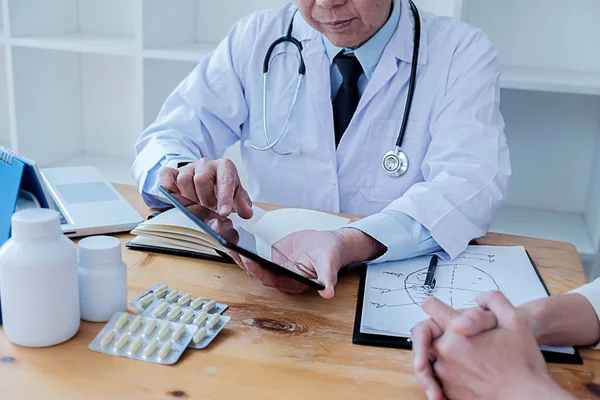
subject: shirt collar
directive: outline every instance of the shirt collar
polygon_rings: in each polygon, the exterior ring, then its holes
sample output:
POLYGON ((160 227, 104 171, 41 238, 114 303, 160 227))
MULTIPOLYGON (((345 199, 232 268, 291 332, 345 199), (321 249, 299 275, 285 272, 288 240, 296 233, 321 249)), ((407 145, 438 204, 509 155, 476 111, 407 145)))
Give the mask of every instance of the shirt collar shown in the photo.
POLYGON ((400 20, 401 12, 400 0, 394 0, 392 13, 388 20, 380 30, 371 38, 365 43, 357 49, 353 50, 341 48, 334 45, 323 35, 323 40, 329 61, 332 63, 335 57, 340 51, 353 52, 360 63, 367 79, 370 79, 377 66, 386 47, 396 31, 400 20))

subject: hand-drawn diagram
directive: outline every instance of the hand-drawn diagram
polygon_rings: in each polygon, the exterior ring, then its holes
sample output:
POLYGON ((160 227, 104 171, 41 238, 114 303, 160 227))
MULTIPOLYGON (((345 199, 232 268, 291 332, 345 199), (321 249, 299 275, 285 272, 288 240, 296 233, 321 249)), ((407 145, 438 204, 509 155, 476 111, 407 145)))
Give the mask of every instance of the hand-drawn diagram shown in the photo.
MULTIPOLYGON (((454 308, 463 308, 476 306, 475 297, 477 293, 492 291, 501 289, 492 276, 481 269, 468 263, 469 258, 473 258, 493 264, 495 259, 493 254, 485 254, 465 253, 451 263, 439 264, 436 270, 434 296, 440 300, 454 308)), ((370 290, 377 292, 375 296, 370 297, 379 301, 369 301, 370 305, 378 309, 383 308, 413 306, 421 306, 422 302, 428 297, 423 288, 428 268, 421 268, 405 276, 401 273, 382 270, 378 272, 388 277, 385 281, 386 285, 371 285, 370 290)))

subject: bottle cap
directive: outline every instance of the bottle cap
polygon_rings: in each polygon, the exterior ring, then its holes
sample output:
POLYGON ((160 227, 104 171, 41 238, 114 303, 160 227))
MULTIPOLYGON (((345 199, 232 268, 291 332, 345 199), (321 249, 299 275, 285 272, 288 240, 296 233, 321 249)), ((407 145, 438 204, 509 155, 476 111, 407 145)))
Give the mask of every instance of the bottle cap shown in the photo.
POLYGON ((83 239, 79 241, 78 248, 79 249, 78 256, 79 264, 86 268, 95 267, 112 263, 118 263, 122 262, 121 243, 118 239, 108 236, 91 236, 83 239))
POLYGON ((12 217, 12 236, 16 239, 40 239, 51 238, 62 234, 60 223, 60 216, 55 210, 39 208, 29 209, 16 212, 12 217))

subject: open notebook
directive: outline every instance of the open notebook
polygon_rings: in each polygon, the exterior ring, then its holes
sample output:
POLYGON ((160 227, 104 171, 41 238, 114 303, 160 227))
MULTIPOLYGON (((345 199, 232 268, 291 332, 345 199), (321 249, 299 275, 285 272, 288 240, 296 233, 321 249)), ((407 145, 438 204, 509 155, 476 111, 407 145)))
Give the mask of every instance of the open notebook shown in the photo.
MULTIPOLYGON (((219 245, 209 239, 206 233, 178 210, 174 208, 138 225, 132 232, 136 237, 128 243, 127 247, 133 249, 227 262, 233 262, 219 245)), ((349 219, 317 211, 295 208, 286 208, 267 212, 258 207, 253 206, 254 214, 250 220, 244 220, 235 215, 229 216, 234 222, 257 236, 256 251, 261 257, 270 256, 271 246, 282 238, 294 232, 311 229, 316 230, 334 230, 344 226, 349 223, 349 219)))

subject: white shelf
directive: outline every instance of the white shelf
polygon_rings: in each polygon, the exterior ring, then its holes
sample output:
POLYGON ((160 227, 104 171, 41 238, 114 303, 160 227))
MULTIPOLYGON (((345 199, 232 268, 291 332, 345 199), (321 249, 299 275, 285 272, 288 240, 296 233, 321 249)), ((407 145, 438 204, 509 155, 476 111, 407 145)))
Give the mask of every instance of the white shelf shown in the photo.
MULTIPOLYGON (((279 7, 290 0, 100 0, 0 0, 0 145, 11 147, 45 166, 93 165, 100 168, 112 182, 133 183, 131 172, 134 144, 144 127, 152 123, 167 97, 201 60, 214 50, 236 21, 256 11, 279 7)), ((571 0, 566 13, 561 0, 416 0, 427 10, 456 17, 483 30, 495 46, 504 69, 501 81, 503 90, 502 106, 513 170, 506 204, 491 230, 574 243, 584 261, 594 260, 600 272, 600 163, 595 157, 600 151, 600 52, 591 51, 600 32, 596 19, 600 12, 600 0, 571 0)), ((236 161, 240 160, 239 143, 226 154, 236 161)), ((248 172, 239 165, 241 175, 248 172)))
POLYGON ((134 39, 119 37, 114 37, 81 33, 70 33, 45 36, 25 37, 14 38, 10 39, 12 45, 15 46, 44 49, 80 52, 84 53, 117 55, 136 55, 137 43, 134 39))
POLYGON ((501 78, 501 84, 503 88, 527 90, 596 95, 600 95, 600 72, 596 73, 573 72, 569 71, 553 70, 546 70, 534 68, 524 68, 507 66, 503 68, 503 74, 501 78))
POLYGON ((530 209, 522 207, 506 206, 501 210, 490 231, 495 232, 571 243, 576 247, 580 256, 584 259, 590 259, 595 256, 596 252, 593 244, 583 215, 530 209))
POLYGON ((148 49, 144 50, 144 58, 167 60, 193 62, 199 62, 207 55, 216 48, 217 44, 213 43, 194 42, 192 43, 188 43, 158 48, 148 49))
POLYGON ((99 169, 110 183, 127 184, 134 185, 135 183, 130 171, 133 161, 133 159, 118 157, 86 154, 82 154, 77 156, 62 160, 61 161, 45 165, 41 165, 42 168, 47 167, 63 167, 86 166, 93 166, 99 169))

